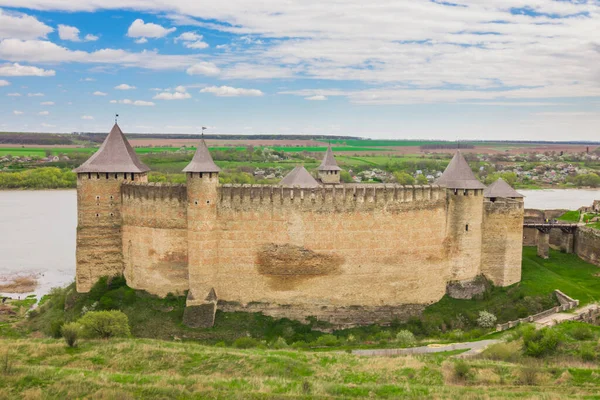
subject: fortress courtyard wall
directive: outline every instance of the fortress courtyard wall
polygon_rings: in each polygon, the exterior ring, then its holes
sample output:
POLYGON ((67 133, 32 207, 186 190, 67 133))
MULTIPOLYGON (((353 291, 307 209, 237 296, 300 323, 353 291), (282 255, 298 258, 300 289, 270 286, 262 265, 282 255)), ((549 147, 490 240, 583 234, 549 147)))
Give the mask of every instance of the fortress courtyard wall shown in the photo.
POLYGON ((128 285, 135 289, 145 290, 153 294, 164 296, 170 292, 174 294, 181 294, 188 289, 188 254, 186 205, 187 201, 186 186, 156 183, 129 184, 122 185, 122 241, 124 272, 128 285))
POLYGON ((481 268, 481 272, 497 286, 507 286, 519 282, 521 278, 521 271, 523 236, 523 224, 524 206, 522 200, 498 198, 494 201, 485 198, 484 204, 481 268))
POLYGON ((262 312, 295 318, 295 314, 320 316, 347 306, 373 313, 379 309, 389 320, 393 319, 393 307, 428 304, 439 300, 445 293, 448 268, 444 239, 446 228, 446 191, 436 186, 419 186, 411 187, 375 185, 339 186, 305 189, 273 186, 223 185, 218 188, 217 225, 217 258, 213 273, 205 272, 211 280, 189 282, 194 298, 204 298, 213 287, 220 301, 226 301, 226 310, 242 309, 249 304, 261 304, 262 312))

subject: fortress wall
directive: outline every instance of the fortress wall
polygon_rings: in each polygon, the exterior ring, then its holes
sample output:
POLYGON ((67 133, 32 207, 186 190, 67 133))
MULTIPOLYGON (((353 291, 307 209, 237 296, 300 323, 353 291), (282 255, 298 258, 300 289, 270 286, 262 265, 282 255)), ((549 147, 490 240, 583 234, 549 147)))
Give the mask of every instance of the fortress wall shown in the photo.
POLYGON ((317 315, 326 307, 360 306, 377 307, 432 303, 444 296, 448 271, 444 243, 446 216, 445 190, 437 187, 362 186, 304 189, 283 187, 226 185, 219 187, 217 212, 218 234, 216 272, 210 282, 193 282, 194 297, 204 297, 213 286, 220 301, 290 305, 289 314, 317 315))
POLYGON ((498 198, 495 202, 485 199, 484 203, 481 272, 497 286, 507 286, 519 282, 521 278, 522 248, 523 234, 523 218, 524 210, 522 201, 498 198))
POLYGON ((136 184, 123 184, 121 192, 122 204, 122 244, 124 263, 124 274, 130 287, 144 290, 163 297, 170 292, 181 294, 188 289, 187 222, 186 209, 187 195, 185 185, 176 185, 156 183, 136 184))
POLYGON ((574 246, 575 248, 575 253, 582 259, 590 263, 600 266, 600 230, 592 228, 583 227, 579 227, 576 233, 574 246))

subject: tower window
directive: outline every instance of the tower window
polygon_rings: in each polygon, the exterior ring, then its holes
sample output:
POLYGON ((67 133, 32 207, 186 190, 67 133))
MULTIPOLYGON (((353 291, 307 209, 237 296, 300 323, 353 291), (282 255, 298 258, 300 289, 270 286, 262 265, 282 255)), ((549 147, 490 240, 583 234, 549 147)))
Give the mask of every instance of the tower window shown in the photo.
POLYGON ((454 189, 454 193, 456 196, 458 192, 457 189, 454 189))
POLYGON ((118 179, 118 175, 116 172, 114 175, 115 180, 116 179, 118 179))
POLYGON ((195 203, 193 204, 198 205, 198 201, 197 200, 193 202, 195 203))
POLYGON ((206 204, 210 204, 210 201, 208 200, 207 199, 206 204))
POLYGON ((114 196, 111 195, 110 198, 112 201, 114 198, 114 196))
POLYGON ((96 217, 99 217, 99 215, 100 214, 96 213, 96 217))
POLYGON ((96 179, 100 179, 100 176, 98 172, 96 175, 96 179))
POLYGON ((99 200, 100 198, 100 196, 96 196, 96 200, 99 200))
POLYGON ((114 215, 114 213, 110 213, 110 216, 113 217, 114 215))
POLYGON ((133 182, 134 178, 134 173, 131 173, 131 179, 133 182))
POLYGON ((469 229, 469 225, 467 223, 465 226, 465 231, 469 232, 468 231, 469 229))
POLYGON ((91 179, 91 173, 88 173, 88 179, 91 179))
POLYGON ((202 178, 203 177, 203 173, 199 173, 199 177, 202 178))
POLYGON ((109 175, 110 174, 106 173, 106 179, 109 179, 109 175))

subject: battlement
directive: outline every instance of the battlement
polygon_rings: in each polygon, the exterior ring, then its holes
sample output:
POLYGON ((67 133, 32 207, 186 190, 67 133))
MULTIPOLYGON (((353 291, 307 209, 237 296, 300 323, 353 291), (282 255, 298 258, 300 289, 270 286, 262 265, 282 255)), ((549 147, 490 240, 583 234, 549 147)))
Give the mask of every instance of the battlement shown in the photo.
POLYGON ((124 203, 133 200, 176 200, 183 203, 187 201, 187 192, 186 185, 182 184, 161 183, 151 182, 153 183, 137 182, 125 182, 121 187, 122 199, 124 203))
POLYGON ((492 199, 488 198, 484 198, 483 205, 485 212, 507 210, 520 209, 524 209, 524 201, 520 198, 516 199, 508 198, 496 198, 492 199))
POLYGON ((221 206, 234 208, 243 207, 247 205, 260 205, 264 204, 283 205, 337 206, 345 208, 386 206, 384 205, 414 202, 434 202, 445 198, 446 194, 445 189, 435 185, 413 186, 357 184, 347 185, 335 185, 312 188, 306 188, 270 185, 252 185, 226 184, 219 187, 219 198, 221 206))

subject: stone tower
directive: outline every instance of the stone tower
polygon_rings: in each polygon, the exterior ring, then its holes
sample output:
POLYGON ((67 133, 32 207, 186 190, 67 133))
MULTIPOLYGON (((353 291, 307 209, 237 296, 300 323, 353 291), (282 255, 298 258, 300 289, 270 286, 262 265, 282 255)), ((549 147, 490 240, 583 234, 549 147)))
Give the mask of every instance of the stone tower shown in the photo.
POLYGON ((521 278, 522 246, 524 210, 523 195, 517 192, 506 182, 500 178, 484 190, 484 200, 482 249, 481 272, 497 286, 507 286, 519 282, 521 278))
POLYGON ((217 226, 217 210, 219 175, 220 169, 214 162, 210 154, 204 139, 202 139, 191 161, 182 171, 186 173, 187 187, 188 254, 189 291, 187 301, 186 315, 184 319, 188 325, 197 327, 206 326, 212 326, 216 309, 216 294, 211 284, 215 279, 217 272, 218 249, 217 226))
POLYGON ((485 187, 475 176, 460 151, 457 151, 443 174, 435 183, 446 188, 447 200, 447 216, 445 245, 450 266, 450 280, 466 280, 472 278, 480 273, 482 233, 483 193, 485 187))
POLYGON ((338 166, 332 151, 331 145, 329 145, 327 149, 326 153, 318 169, 318 176, 322 183, 327 184, 340 184, 340 174, 341 168, 338 166))
POLYGON ((96 281, 103 276, 113 276, 123 273, 121 222, 121 184, 126 181, 147 182, 147 173, 150 169, 140 161, 135 152, 123 134, 116 122, 109 134, 97 152, 79 167, 74 170, 77 174, 77 189, 78 217, 76 263, 76 284, 78 292, 88 292, 96 281))

